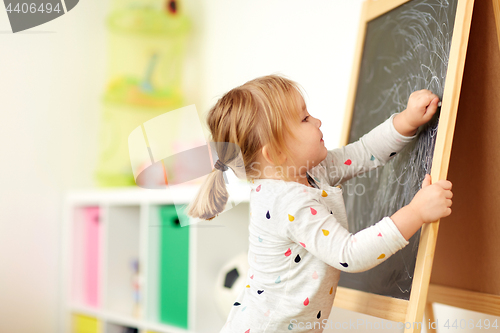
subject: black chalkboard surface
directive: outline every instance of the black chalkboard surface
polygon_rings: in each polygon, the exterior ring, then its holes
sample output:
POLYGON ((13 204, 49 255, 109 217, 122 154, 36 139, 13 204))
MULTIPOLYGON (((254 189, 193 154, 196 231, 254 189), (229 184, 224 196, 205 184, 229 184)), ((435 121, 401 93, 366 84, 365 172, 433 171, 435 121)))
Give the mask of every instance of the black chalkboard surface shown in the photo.
MULTIPOLYGON (((429 89, 442 98, 443 93, 457 5, 457 0, 412 0, 370 21, 367 25, 349 137, 349 142, 353 142, 395 113, 404 111, 411 92, 422 89, 429 89)), ((438 121, 438 113, 433 120, 419 130, 417 138, 383 167, 352 179, 344 184, 344 196, 349 222, 349 231, 353 233, 373 225, 386 216, 390 216, 399 209, 409 203, 419 189, 426 173, 430 173, 438 121)), ((419 230, 410 240, 410 244, 379 265, 368 271, 360 273, 341 273, 339 286, 350 288, 375 294, 409 300, 420 235, 419 230)))

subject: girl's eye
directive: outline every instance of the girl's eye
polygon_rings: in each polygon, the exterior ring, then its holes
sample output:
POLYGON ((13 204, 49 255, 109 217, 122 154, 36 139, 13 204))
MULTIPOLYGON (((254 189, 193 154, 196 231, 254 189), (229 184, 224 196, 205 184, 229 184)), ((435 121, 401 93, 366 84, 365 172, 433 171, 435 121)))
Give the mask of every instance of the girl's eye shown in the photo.
POLYGON ((306 116, 303 120, 303 121, 307 121, 307 118, 310 116, 306 116))

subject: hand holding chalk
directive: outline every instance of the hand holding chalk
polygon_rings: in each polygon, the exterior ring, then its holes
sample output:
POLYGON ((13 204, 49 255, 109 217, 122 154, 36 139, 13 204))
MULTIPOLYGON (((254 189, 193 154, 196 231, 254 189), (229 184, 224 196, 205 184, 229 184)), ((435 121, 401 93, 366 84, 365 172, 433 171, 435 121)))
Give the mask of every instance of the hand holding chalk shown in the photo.
POLYGON ((412 93, 408 101, 407 109, 397 115, 394 119, 394 126, 399 133, 406 136, 410 136, 415 134, 419 126, 423 125, 432 119, 438 108, 440 102, 439 97, 428 90, 423 89, 412 93))
POLYGON ((406 119, 409 125, 413 126, 416 128, 428 122, 433 116, 436 112, 440 102, 439 97, 428 90, 423 89, 415 92, 411 94, 408 103, 406 111, 406 119))

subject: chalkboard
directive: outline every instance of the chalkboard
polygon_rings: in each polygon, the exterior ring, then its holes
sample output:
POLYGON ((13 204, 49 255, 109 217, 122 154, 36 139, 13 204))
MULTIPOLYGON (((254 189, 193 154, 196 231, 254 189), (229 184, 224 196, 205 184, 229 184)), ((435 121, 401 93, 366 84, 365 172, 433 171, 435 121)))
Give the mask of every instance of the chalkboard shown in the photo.
MULTIPOLYGON (((439 96, 443 97, 444 87, 457 5, 457 0, 412 0, 368 22, 366 26, 366 32, 348 141, 353 142, 395 113, 404 111, 411 92, 422 89, 429 89, 439 96)), ((409 203, 419 189, 426 173, 430 173, 439 115, 439 111, 430 122, 419 129, 418 137, 402 151, 391 159, 385 166, 348 181, 344 185, 344 198, 348 215, 349 231, 353 233, 373 225, 386 216, 390 216, 399 209, 409 203)), ((410 244, 379 265, 368 271, 360 273, 341 273, 339 286, 350 288, 375 294, 409 300, 420 235, 419 231, 409 240, 410 244)))

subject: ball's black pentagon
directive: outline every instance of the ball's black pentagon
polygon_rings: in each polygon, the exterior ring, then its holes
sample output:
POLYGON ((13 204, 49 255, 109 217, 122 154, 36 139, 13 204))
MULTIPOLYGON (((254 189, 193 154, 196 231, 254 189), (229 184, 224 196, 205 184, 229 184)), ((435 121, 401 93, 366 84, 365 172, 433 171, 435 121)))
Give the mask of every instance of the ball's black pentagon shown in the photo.
POLYGON ((233 285, 239 276, 238 270, 235 268, 234 268, 226 274, 224 283, 224 287, 228 288, 232 288, 233 285))

